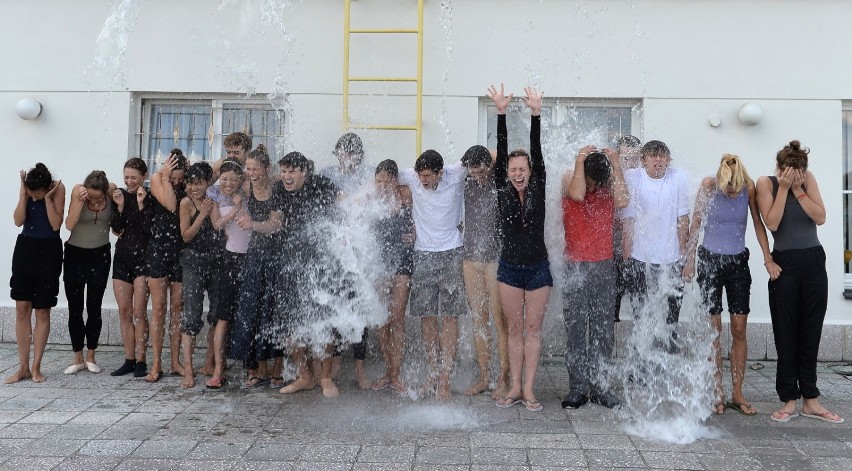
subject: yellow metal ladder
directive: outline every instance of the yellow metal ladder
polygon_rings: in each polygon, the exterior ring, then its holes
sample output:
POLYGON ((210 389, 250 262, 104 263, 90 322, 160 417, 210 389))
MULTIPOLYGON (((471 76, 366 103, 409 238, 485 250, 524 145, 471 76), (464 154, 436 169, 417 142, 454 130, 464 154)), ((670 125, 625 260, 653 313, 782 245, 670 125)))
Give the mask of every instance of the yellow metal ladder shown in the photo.
POLYGON ((416 156, 421 153, 422 133, 423 49, 423 16, 424 0, 418 0, 418 21, 416 29, 351 29, 351 22, 350 9, 352 0, 344 0, 345 7, 344 16, 344 42, 343 111, 343 130, 354 129, 368 129, 402 131, 414 131, 416 135, 416 156), (406 34, 417 34, 417 77, 398 77, 350 76, 350 38, 352 34, 383 34, 387 35, 406 34), (376 125, 356 124, 350 123, 349 110, 349 91, 351 82, 416 82, 416 116, 415 125, 376 125))

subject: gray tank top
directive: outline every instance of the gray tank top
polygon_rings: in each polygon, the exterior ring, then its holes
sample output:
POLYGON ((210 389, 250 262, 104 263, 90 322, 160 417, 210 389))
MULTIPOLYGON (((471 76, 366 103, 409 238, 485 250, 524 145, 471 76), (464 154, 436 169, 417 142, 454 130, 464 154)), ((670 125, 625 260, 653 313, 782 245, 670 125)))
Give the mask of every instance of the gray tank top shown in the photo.
MULTIPOLYGON (((773 249, 781 251, 799 249, 805 249, 820 246, 821 244, 818 238, 816 224, 804 211, 791 190, 789 190, 782 218, 776 231, 772 231, 774 244, 773 249)), ((769 176, 773 186, 773 198, 777 197, 779 186, 776 176, 769 176)))
POLYGON ((112 217, 112 205, 108 201, 104 209, 96 212, 88 209, 88 204, 84 204, 78 221, 68 240, 68 244, 80 248, 91 249, 101 247, 109 243, 109 239, 110 225, 112 217))

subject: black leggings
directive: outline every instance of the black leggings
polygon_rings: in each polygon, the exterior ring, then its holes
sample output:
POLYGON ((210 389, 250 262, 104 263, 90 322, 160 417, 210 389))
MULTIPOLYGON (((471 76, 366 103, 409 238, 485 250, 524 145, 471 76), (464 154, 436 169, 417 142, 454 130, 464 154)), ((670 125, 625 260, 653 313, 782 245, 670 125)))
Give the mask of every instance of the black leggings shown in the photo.
POLYGON ((769 282, 769 304, 778 359, 776 377, 776 390, 782 403, 804 397, 811 400, 821 394, 817 386, 817 360, 824 318, 827 310, 828 282, 825 266, 825 255, 822 246, 807 249, 772 252, 773 259, 782 269, 780 278, 769 282))
POLYGON ((93 351, 97 348, 102 326, 101 306, 104 295, 108 283, 111 258, 109 244, 93 249, 81 248, 65 243, 64 270, 64 286, 69 308, 68 327, 74 352, 82 351, 85 341, 88 349, 93 351), (83 315, 84 303, 88 319, 84 322, 83 315))

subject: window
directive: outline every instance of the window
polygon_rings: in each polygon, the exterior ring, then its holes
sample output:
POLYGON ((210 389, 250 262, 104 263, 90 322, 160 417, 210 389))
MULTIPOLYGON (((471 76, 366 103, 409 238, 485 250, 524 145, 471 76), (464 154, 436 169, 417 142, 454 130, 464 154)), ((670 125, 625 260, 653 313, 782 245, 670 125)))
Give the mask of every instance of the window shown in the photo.
POLYGON ((141 103, 141 131, 135 143, 138 154, 144 158, 149 166, 149 173, 156 171, 157 164, 167 157, 173 148, 180 148, 191 162, 217 160, 223 153, 223 138, 231 132, 244 131, 252 137, 254 147, 263 143, 271 152, 284 135, 284 117, 282 111, 274 109, 267 100, 205 99, 192 99, 142 98, 141 103))
MULTIPOLYGON (((564 148, 574 147, 579 148, 587 144, 594 144, 600 147, 613 145, 617 136, 621 134, 638 134, 638 114, 639 104, 635 102, 603 101, 597 102, 570 102, 559 99, 545 99, 542 109, 542 144, 546 149, 549 142, 564 148)), ((529 144, 529 110, 522 104, 513 104, 507 112, 507 123, 510 150, 521 147, 526 148, 529 144)), ((489 101, 483 101, 484 120, 487 124, 484 136, 479 140, 490 149, 496 148, 496 107, 489 101)))
POLYGON ((844 249, 844 261, 845 265, 844 274, 844 297, 847 299, 852 299, 852 270, 850 270, 850 262, 852 258, 852 241, 849 240, 852 235, 852 219, 850 219, 850 211, 852 211, 852 107, 847 107, 843 112, 843 122, 842 126, 843 132, 843 185, 844 249))

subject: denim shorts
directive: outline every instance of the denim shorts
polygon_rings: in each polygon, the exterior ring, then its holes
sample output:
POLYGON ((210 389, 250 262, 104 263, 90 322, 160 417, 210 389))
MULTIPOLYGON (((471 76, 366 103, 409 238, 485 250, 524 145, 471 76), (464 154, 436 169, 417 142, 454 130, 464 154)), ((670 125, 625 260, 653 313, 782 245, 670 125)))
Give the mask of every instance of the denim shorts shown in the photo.
POLYGON ((526 291, 532 291, 547 286, 553 287, 553 281, 550 269, 549 261, 546 260, 537 264, 531 265, 516 265, 507 263, 500 259, 498 264, 497 279, 498 281, 513 287, 522 289, 526 291))

